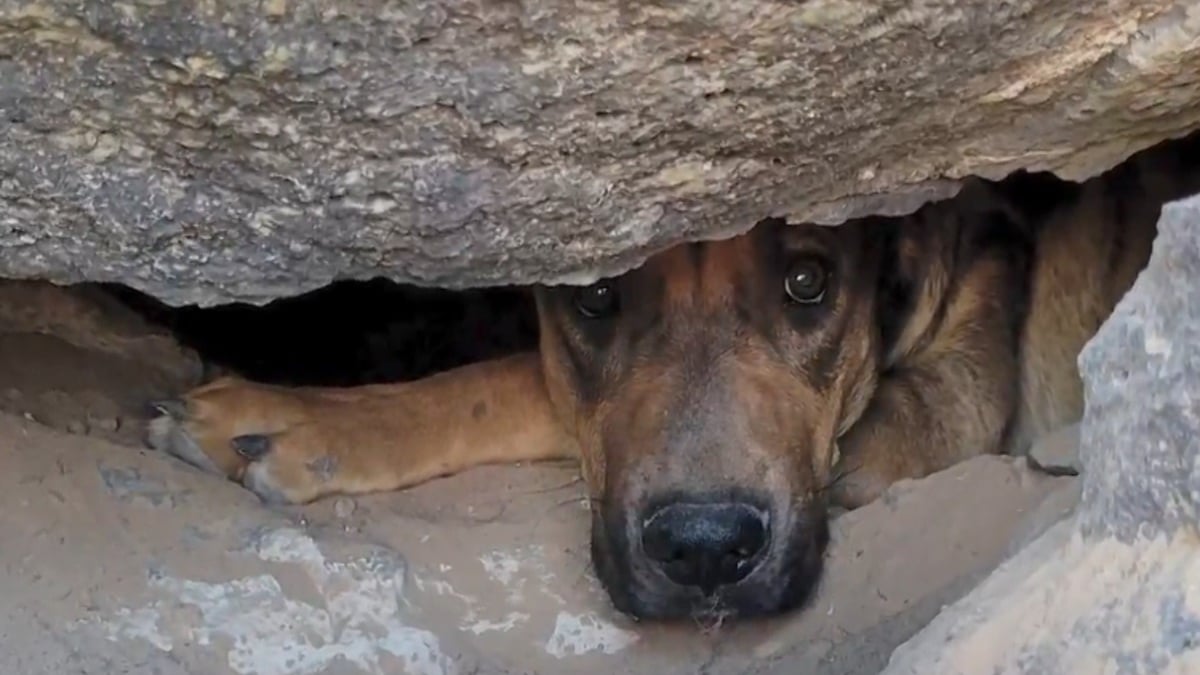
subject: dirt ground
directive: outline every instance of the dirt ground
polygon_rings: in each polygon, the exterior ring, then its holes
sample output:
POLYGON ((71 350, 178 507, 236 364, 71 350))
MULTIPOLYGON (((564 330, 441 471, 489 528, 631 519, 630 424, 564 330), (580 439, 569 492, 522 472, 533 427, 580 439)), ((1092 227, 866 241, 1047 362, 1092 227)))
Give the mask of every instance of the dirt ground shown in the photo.
POLYGON ((877 503, 835 519, 825 581, 809 609, 781 619, 717 626, 635 624, 612 610, 589 569, 586 508, 572 465, 482 468, 401 493, 326 500, 306 507, 266 508, 249 492, 147 449, 140 443, 144 401, 189 385, 200 373, 197 359, 130 315, 54 288, 14 290, 0 287, 0 661, 2 673, 236 673, 240 675, 295 675, 313 673, 803 673, 857 675, 879 672, 891 651, 1022 544, 1069 512, 1077 497, 1077 479, 1031 471, 1022 459, 979 458, 924 480, 899 485, 877 503))

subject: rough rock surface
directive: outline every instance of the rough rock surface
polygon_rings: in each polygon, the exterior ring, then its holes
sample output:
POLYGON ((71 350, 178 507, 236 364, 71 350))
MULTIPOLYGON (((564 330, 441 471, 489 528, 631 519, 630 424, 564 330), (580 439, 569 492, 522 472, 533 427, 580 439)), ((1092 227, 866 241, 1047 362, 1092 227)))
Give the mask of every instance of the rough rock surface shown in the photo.
POLYGON ((697 626, 637 625, 614 612, 592 574, 587 554, 587 519, 571 467, 486 468, 406 493, 326 501, 299 509, 270 510, 232 484, 199 473, 164 456, 59 433, 0 412, 0 536, 0 591, 7 601, 0 611, 0 669, 7 673, 100 672, 302 675, 321 673, 547 673, 652 672, 666 675, 798 672, 820 675, 871 675, 884 664, 891 650, 982 577, 1007 554, 1005 543, 1035 506, 1073 478, 1042 477, 1011 461, 987 457, 911 487, 892 502, 839 518, 830 574, 811 610, 782 620, 704 630, 697 626), (957 514, 934 528, 925 524, 950 511, 957 514))
POLYGON ((0 281, 0 411, 19 415, 56 429, 129 444, 140 443, 143 436, 143 409, 147 401, 172 395, 199 382, 204 370, 199 356, 178 344, 173 337, 93 286, 60 287, 45 282, 0 281))
POLYGON ((1149 266, 1080 358, 1089 403, 1081 429, 1082 500, 1074 518, 1061 523, 1014 558, 895 653, 885 675, 1043 673, 1132 673, 1181 674, 1200 672, 1200 294, 1200 200, 1200 196, 1166 205, 1149 266))
POLYGON ((834 223, 859 212, 904 212, 930 196, 950 194, 964 173, 997 177, 1017 167, 1049 168, 1069 177, 1091 176, 1139 149, 1200 124, 1200 8, 1191 0, 1112 0, 1095 4, 1041 0, 846 0, 643 3, 579 2, 498 3, 463 0, 181 0, 173 2, 111 2, 107 0, 0 0, 0 276, 122 281, 173 303, 260 300, 313 288, 334 278, 375 276, 447 286, 585 278, 630 267, 653 248, 681 239, 744 230, 765 214, 834 223))

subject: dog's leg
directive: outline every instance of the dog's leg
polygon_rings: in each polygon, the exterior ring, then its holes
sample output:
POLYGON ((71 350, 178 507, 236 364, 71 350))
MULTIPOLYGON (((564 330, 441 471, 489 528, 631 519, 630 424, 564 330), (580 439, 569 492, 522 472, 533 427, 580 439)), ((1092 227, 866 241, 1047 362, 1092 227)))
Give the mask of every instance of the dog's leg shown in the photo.
POLYGON ((342 388, 284 388, 224 377, 190 392, 180 400, 155 404, 159 416, 150 423, 149 443, 195 465, 234 479, 270 503, 304 503, 332 493, 350 494, 399 489, 482 464, 565 458, 573 454, 573 444, 557 423, 547 396, 536 352, 467 366, 408 383, 342 388))
POLYGON ((908 478, 920 478, 971 457, 1001 451, 1006 427, 1018 398, 1018 376, 1015 321, 1020 320, 1011 303, 1011 268, 1002 261, 984 260, 966 273, 948 299, 945 316, 927 345, 900 360, 885 374, 864 414, 838 441, 840 459, 833 470, 831 504, 854 509, 875 499, 894 482, 908 478))

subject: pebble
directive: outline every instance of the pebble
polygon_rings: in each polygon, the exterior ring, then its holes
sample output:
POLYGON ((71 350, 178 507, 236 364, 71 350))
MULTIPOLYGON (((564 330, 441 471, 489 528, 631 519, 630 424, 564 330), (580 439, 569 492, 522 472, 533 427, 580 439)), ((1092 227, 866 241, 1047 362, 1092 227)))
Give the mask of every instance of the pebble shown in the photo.
POLYGON ((110 432, 115 432, 119 430, 120 426, 120 422, 118 418, 114 417, 88 417, 88 423, 91 427, 110 432))
POLYGON ((334 504, 334 514, 340 519, 347 519, 356 511, 356 504, 354 500, 347 498, 338 498, 334 504))

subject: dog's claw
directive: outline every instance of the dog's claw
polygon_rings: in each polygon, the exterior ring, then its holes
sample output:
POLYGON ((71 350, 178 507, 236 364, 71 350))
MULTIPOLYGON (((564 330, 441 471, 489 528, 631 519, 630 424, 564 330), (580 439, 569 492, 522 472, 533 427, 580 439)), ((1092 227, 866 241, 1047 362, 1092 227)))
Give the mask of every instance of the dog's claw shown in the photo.
POLYGON ((272 442, 269 436, 262 434, 246 434, 234 437, 230 441, 230 445, 238 455, 250 461, 257 461, 263 458, 271 449, 272 442))
POLYGON ((147 410, 148 416, 152 418, 158 416, 168 416, 180 421, 186 416, 187 410, 187 406, 185 402, 179 399, 171 398, 173 399, 163 399, 151 401, 147 405, 147 410))

